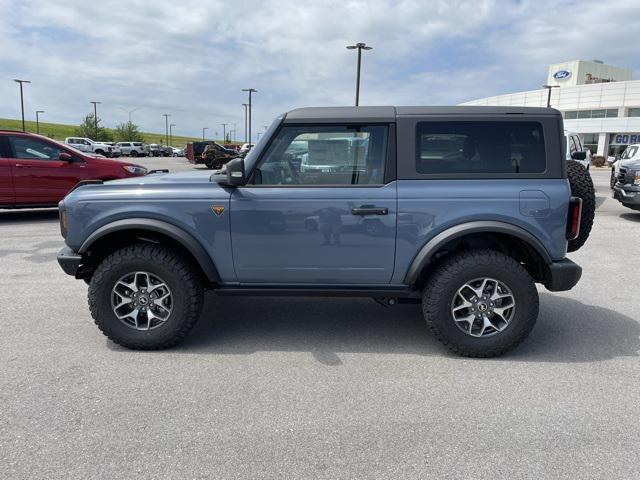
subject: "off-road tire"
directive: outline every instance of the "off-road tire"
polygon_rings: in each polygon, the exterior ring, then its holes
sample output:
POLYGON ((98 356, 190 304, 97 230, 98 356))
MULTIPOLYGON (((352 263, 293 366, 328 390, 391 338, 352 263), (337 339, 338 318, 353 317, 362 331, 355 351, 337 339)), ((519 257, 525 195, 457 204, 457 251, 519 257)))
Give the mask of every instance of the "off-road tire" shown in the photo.
POLYGON ((127 348, 141 350, 153 350, 169 348, 180 342, 195 324, 201 312, 204 293, 201 279, 191 264, 171 248, 159 245, 141 243, 131 245, 116 251, 104 259, 96 269, 89 284, 88 301, 91 314, 97 326, 112 341, 127 348), (112 287, 122 276, 134 271, 145 271, 161 277, 171 290, 173 303, 172 311, 165 323, 158 327, 147 331, 138 330, 126 325, 115 316, 111 304, 112 287))
POLYGON ((513 349, 527 337, 533 328, 537 319, 539 306, 538 294, 533 279, 520 263, 508 256, 494 250, 471 250, 448 256, 436 266, 425 282, 422 299, 422 308, 424 317, 428 326, 435 337, 453 352, 461 356, 486 358, 499 356, 513 349), (451 306, 458 289, 471 280, 486 277, 491 278, 503 283, 511 289, 515 302, 515 310, 508 326, 500 332, 488 337, 474 337, 458 328, 451 312, 451 306))
POLYGON ((576 251, 581 248, 589 237, 593 224, 596 206, 595 195, 595 191, 591 177, 583 165, 575 161, 569 160, 567 163, 567 172, 571 190, 571 195, 582 198, 582 210, 580 228, 579 234, 577 238, 568 242, 568 252, 576 251))

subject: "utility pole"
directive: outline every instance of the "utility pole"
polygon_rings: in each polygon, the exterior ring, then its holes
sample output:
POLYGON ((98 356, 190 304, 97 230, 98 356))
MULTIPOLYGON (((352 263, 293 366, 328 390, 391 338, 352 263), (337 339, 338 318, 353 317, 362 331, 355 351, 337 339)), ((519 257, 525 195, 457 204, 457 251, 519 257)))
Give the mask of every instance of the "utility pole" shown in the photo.
POLYGON ((239 122, 233 122, 233 137, 232 137, 234 142, 236 141, 236 137, 237 123, 239 122))
POLYGON ((247 136, 247 116, 248 108, 247 110, 248 105, 247 103, 243 103, 244 111, 244 143, 248 143, 247 136))
POLYGON ((132 121, 132 119, 131 114, 136 111, 140 109, 141 108, 136 108, 132 110, 128 110, 122 107, 120 107, 120 109, 128 113, 128 122, 131 123, 132 121))
POLYGON ((227 123, 221 123, 221 124, 223 127, 223 143, 227 142, 226 141, 226 126, 230 124, 227 123))
POLYGON ((203 127, 202 130, 202 140, 205 141, 205 131, 208 130, 208 127, 203 127))
POLYGON ((45 113, 45 111, 39 110, 38 110, 34 113, 36 113, 36 122, 37 132, 35 133, 39 134, 39 114, 41 113, 45 113))
POLYGON ((169 129, 168 124, 169 126, 168 118, 172 115, 166 113, 162 115, 165 117, 166 131, 166 135, 167 147, 169 144, 169 129))
POLYGON ((346 48, 351 50, 356 49, 358 50, 357 59, 356 89, 355 104, 357 107, 359 104, 360 79, 361 65, 361 54, 362 50, 371 50, 373 47, 367 46, 364 42, 360 42, 353 45, 347 46, 346 48))
POLYGON ((559 85, 543 85, 543 88, 546 88, 548 91, 547 104, 547 108, 550 108, 551 104, 551 92, 553 88, 559 88, 559 85))
POLYGON ((170 144, 168 145, 172 145, 173 144, 172 137, 172 128, 177 125, 175 124, 170 124, 169 127, 169 138, 170 144))
POLYGON ((97 108, 97 104, 101 104, 103 102, 95 101, 90 101, 89 103, 93 104, 94 108, 94 120, 95 136, 94 140, 98 140, 98 125, 97 108))
POLYGON ((19 83, 20 87, 20 100, 21 104, 22 124, 22 131, 24 132, 26 131, 25 124, 24 110, 23 91, 23 84, 26 83, 31 83, 31 81, 18 79, 14 79, 15 82, 19 83))
POLYGON ((251 135, 251 126, 252 120, 251 122, 252 114, 252 93, 257 93, 257 90, 252 88, 244 88, 246 89, 242 89, 242 91, 248 92, 249 96, 248 105, 248 143, 250 146, 252 142, 251 140, 252 136, 251 135))

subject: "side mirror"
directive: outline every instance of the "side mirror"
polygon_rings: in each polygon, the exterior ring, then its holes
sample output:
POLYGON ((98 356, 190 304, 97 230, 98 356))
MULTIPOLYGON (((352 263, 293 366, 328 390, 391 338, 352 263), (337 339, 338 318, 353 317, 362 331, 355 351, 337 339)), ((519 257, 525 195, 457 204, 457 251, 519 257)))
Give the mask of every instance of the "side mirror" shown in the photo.
POLYGON ((64 151, 61 151, 59 154, 58 160, 68 162, 72 162, 74 161, 74 157, 69 153, 64 151))
POLYGON ((585 151, 576 151, 571 154, 571 158, 575 160, 585 160, 587 155, 587 152, 585 151))
POLYGON ((220 171, 212 175, 214 181, 222 185, 230 187, 235 187, 245 185, 246 181, 244 169, 244 160, 241 158, 234 158, 225 164, 220 171))

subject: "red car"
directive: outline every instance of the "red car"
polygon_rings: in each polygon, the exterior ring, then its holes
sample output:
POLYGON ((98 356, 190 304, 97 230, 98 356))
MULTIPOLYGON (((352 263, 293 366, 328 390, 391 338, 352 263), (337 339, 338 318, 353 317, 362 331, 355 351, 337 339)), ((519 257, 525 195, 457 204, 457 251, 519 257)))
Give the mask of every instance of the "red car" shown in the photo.
POLYGON ((22 208, 46 206, 55 206, 79 181, 96 179, 108 180, 146 175, 147 169, 138 165, 86 154, 67 145, 42 136, 18 131, 0 130, 0 208, 22 208))

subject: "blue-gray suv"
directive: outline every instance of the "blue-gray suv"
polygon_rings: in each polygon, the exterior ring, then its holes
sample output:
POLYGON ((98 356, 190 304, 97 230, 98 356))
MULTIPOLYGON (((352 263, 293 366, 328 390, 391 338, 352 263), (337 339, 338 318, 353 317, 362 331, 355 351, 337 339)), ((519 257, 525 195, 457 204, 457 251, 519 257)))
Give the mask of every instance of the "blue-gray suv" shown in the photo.
POLYGON ((537 282, 552 291, 570 290, 581 277, 581 268, 566 257, 566 253, 583 245, 593 220, 593 185, 584 167, 565 158, 563 121, 558 110, 539 108, 459 107, 339 107, 297 109, 278 117, 246 158, 232 159, 221 171, 194 171, 186 173, 155 173, 136 179, 83 182, 59 204, 62 232, 66 245, 57 256, 63 271, 89 283, 89 309, 99 328, 114 342, 133 349, 158 349, 173 346, 185 336, 201 314, 205 289, 234 296, 275 295, 343 296, 371 297, 388 306, 400 303, 420 304, 429 328, 448 348, 464 356, 485 357, 500 355, 521 342, 533 328, 538 314, 537 282))

